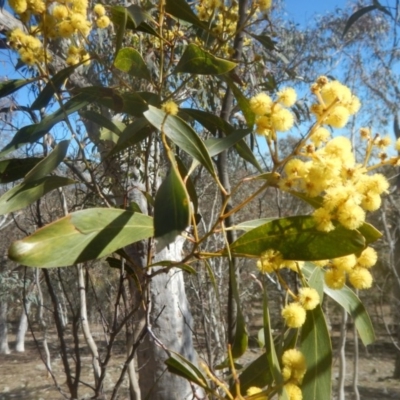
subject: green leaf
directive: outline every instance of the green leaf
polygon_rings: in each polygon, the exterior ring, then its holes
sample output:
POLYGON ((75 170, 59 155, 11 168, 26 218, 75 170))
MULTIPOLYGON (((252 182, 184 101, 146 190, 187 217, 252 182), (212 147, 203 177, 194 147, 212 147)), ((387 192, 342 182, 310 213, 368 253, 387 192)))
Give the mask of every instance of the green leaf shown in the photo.
POLYGON ((229 87, 232 91, 241 110, 246 120, 247 124, 249 128, 252 128, 255 122, 255 115, 252 111, 250 107, 250 102, 248 99, 242 92, 235 84, 230 77, 224 75, 224 79, 227 83, 229 87))
POLYGON ((2 215, 19 210, 31 204, 52 190, 57 188, 75 183, 76 182, 68 178, 55 176, 49 176, 30 182, 23 182, 15 186, 0 197, 0 215, 2 215))
POLYGON ((44 88, 39 94, 33 103, 31 108, 35 110, 39 110, 47 106, 54 94, 58 92, 63 84, 64 84, 66 80, 74 71, 80 64, 70 66, 60 71, 51 78, 44 88))
POLYGON ((24 86, 33 82, 37 81, 39 78, 34 78, 36 79, 19 79, 11 80, 0 82, 0 98, 2 98, 10 95, 24 86))
POLYGON ((283 390, 282 386, 283 380, 281 372, 280 364, 278 359, 272 334, 270 318, 268 300, 267 289, 264 283, 263 298, 263 323, 264 343, 266 351, 266 356, 268 363, 270 369, 273 377, 278 387, 282 387, 279 391, 279 399, 287 399, 286 391, 283 390))
POLYGON ((346 286, 339 290, 335 290, 325 286, 324 292, 339 304, 350 314, 354 321, 358 332, 363 343, 366 346, 374 342, 376 339, 373 326, 369 315, 360 299, 350 288, 346 286))
POLYGON ((188 22, 198 27, 203 29, 207 29, 207 25, 203 22, 199 20, 199 19, 190 6, 187 1, 183 0, 166 0, 166 9, 165 7, 166 12, 177 18, 188 22))
POLYGON ((123 103, 122 111, 133 116, 138 118, 142 117, 144 113, 148 110, 148 105, 146 101, 141 97, 139 93, 132 92, 128 93, 125 93, 121 95, 123 103))
POLYGON ((147 239, 153 235, 153 222, 151 217, 138 213, 116 209, 107 208, 94 208, 75 212, 40 229, 25 239, 14 242, 9 249, 9 258, 23 265, 42 268, 48 268, 65 266, 100 258, 132 243, 147 239))
MULTIPOLYGON (((375 337, 373 325, 367 311, 359 298, 349 287, 345 286, 342 289, 336 290, 330 288, 324 284, 324 292, 341 306, 350 314, 354 321, 359 334, 362 341, 365 346, 374 342, 376 338, 375 337)), ((309 281, 310 286, 312 282, 310 282, 311 277, 314 275, 315 270, 319 270, 318 274, 324 274, 323 269, 316 267, 311 263, 306 263, 302 269, 302 272, 309 281)), ((318 290, 316 286, 311 286, 318 290)))
POLYGON ((238 230, 249 231, 257 227, 265 224, 274 220, 274 218, 261 218, 259 219, 251 220, 243 222, 226 229, 227 230, 238 230))
POLYGON ((133 76, 151 81, 151 76, 146 64, 141 55, 138 51, 133 48, 128 47, 119 50, 114 62, 114 66, 120 70, 133 76))
POLYGON ((106 107, 118 113, 122 112, 124 107, 124 102, 120 93, 116 90, 112 88, 107 87, 95 86, 90 86, 88 87, 80 88, 76 90, 79 94, 87 98, 90 103, 97 103, 106 107))
POLYGON ((186 108, 181 108, 180 112, 185 114, 192 118, 202 125, 208 130, 216 137, 218 129, 222 130, 226 135, 234 131, 234 127, 230 124, 218 116, 209 112, 204 111, 196 109, 186 108))
POLYGON ((39 162, 44 159, 42 158, 31 157, 33 158, 13 159, 7 159, 0 162, 0 182, 1 184, 12 182, 21 179, 39 162))
POLYGON ((306 359, 307 371, 301 386, 304 399, 311 400, 331 399, 331 379, 332 357, 332 348, 329 333, 321 306, 317 306, 313 311, 307 311, 307 317, 304 325, 302 326, 300 340, 300 348, 306 359))
POLYGON ((373 242, 374 242, 379 239, 383 236, 381 232, 377 230, 374 226, 370 224, 365 222, 362 226, 357 229, 364 237, 366 241, 366 245, 368 245, 373 242))
POLYGON ((276 41, 272 40, 270 36, 266 35, 258 35, 250 34, 253 38, 260 42, 263 46, 265 48, 270 51, 275 50, 275 47, 276 41))
POLYGON ((168 368, 168 371, 175 374, 180 376, 196 384, 205 389, 209 389, 206 378, 198 368, 188 360, 181 355, 173 351, 170 351, 170 356, 165 362, 168 368))
POLYGON ((241 140, 251 132, 249 129, 240 129, 233 132, 227 136, 219 139, 215 138, 211 138, 205 141, 205 144, 208 150, 210 156, 212 157, 228 149, 241 140))
POLYGON ((212 176, 216 177, 213 163, 204 143, 192 128, 181 119, 179 117, 168 115, 163 111, 149 105, 149 110, 143 114, 151 124, 159 130, 163 131, 167 137, 178 146, 198 161, 209 171, 212 176))
MULTIPOLYGON (((218 129, 222 130, 226 135, 230 135, 234 130, 233 126, 228 123, 221 118, 208 112, 193 109, 181 108, 180 111, 194 119, 216 136, 218 129)), ((245 141, 243 139, 234 145, 240 157, 251 164, 262 173, 263 170, 259 164, 253 153, 245 141)))
MULTIPOLYGON (((244 395, 250 387, 255 387, 262 388, 272 383, 273 381, 273 377, 269 366, 267 361, 267 357, 265 353, 262 353, 259 357, 249 364, 239 376, 241 394, 244 395)), ((230 389, 231 393, 235 396, 236 394, 236 385, 232 385, 230 389)))
POLYGON ((108 130, 114 133, 118 136, 122 134, 121 130, 121 126, 123 130, 125 127, 125 125, 121 123, 118 124, 113 122, 113 121, 106 117, 101 114, 91 110, 84 110, 80 112, 80 116, 83 118, 87 119, 108 130))
POLYGON ((70 141, 68 140, 64 140, 57 144, 57 145, 50 154, 38 163, 32 170, 28 172, 24 179, 25 183, 34 181, 46 176, 56 169, 59 164, 63 161, 67 153, 68 148, 70 141))
POLYGON ((126 148, 134 146, 136 144, 141 142, 149 136, 151 132, 151 128, 147 120, 143 117, 134 120, 133 123, 129 124, 124 130, 119 137, 117 142, 108 155, 109 156, 116 154, 121 151, 125 150, 126 148))
POLYGON ((85 93, 80 93, 73 97, 65 103, 63 107, 59 109, 52 114, 47 116, 40 122, 36 124, 28 125, 20 129, 14 136, 10 143, 9 143, 0 151, 0 157, 2 157, 10 152, 15 150, 29 143, 34 143, 48 132, 54 125, 63 120, 69 115, 81 109, 93 101, 95 97, 92 96, 85 93))
POLYGON ((324 272, 322 268, 314 267, 313 266, 313 270, 308 280, 308 285, 313 288, 318 292, 320 299, 320 303, 321 305, 323 301, 324 289, 324 272))
POLYGON ((359 232, 348 230, 338 224, 333 231, 327 233, 316 230, 315 223, 313 216, 295 216, 271 221, 252 230, 244 234, 230 246, 231 250, 236 256, 255 257, 259 257, 262 252, 270 249, 279 250, 285 260, 300 260, 307 261, 329 259, 359 252, 365 248, 365 239, 359 232))
POLYGON ((344 37, 354 23, 360 18, 364 15, 376 9, 378 9, 378 6, 374 5, 370 5, 372 6, 367 6, 360 9, 353 13, 347 21, 344 29, 342 35, 342 37, 344 37))
POLYGON ((227 73, 236 67, 236 63, 217 57, 207 52, 194 44, 189 44, 186 48, 173 73, 189 73, 201 75, 219 75, 227 73))
POLYGON ((114 61, 122 45, 123 39, 125 37, 125 33, 127 25, 128 18, 128 14, 125 7, 119 6, 112 6, 110 9, 110 18, 113 22, 116 33, 116 40, 114 57, 114 61))
POLYGON ((159 250, 172 243, 179 234, 189 226, 190 222, 190 206, 189 197, 182 179, 174 166, 158 189, 155 200, 154 211, 154 219, 155 237, 157 240, 157 249, 159 250))

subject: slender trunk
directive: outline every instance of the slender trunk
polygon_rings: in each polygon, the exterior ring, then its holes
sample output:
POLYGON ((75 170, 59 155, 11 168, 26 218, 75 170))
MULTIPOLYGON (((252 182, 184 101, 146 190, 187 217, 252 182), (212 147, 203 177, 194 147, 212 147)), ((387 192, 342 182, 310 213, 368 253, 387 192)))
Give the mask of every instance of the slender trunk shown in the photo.
POLYGON ((346 310, 342 309, 342 313, 341 330, 340 334, 339 353, 339 368, 338 391, 338 400, 345 400, 345 387, 346 367, 345 348, 346 344, 347 326, 347 322, 348 316, 346 310))
POLYGON ((91 333, 87 313, 86 292, 86 288, 83 271, 83 268, 81 264, 77 264, 78 280, 78 284, 80 304, 80 317, 83 334, 92 356, 92 363, 95 383, 96 391, 96 396, 102 393, 102 387, 98 387, 99 380, 101 373, 101 369, 99 361, 99 355, 97 346, 95 342, 91 333))
POLYGON ((16 335, 16 341, 15 350, 18 352, 24 352, 25 350, 25 337, 28 327, 28 317, 32 303, 28 300, 25 297, 24 304, 22 310, 18 328, 16 335))
POLYGON ((49 373, 52 371, 51 362, 51 355, 48 347, 47 338, 47 325, 43 317, 44 308, 43 303, 43 295, 40 282, 40 276, 39 278, 40 270, 35 268, 35 276, 36 284, 38 292, 38 300, 37 315, 37 319, 43 333, 43 346, 46 356, 46 367, 49 373))
POLYGON ((8 333, 7 318, 8 304, 6 300, 2 299, 1 301, 0 299, 0 354, 10 354, 10 349, 8 343, 8 333))
POLYGON ((359 347, 358 349, 359 344, 358 333, 357 328, 355 322, 354 324, 353 330, 354 340, 354 347, 353 368, 353 384, 352 382, 354 396, 354 400, 360 400, 360 394, 358 388, 358 384, 359 362, 359 347))

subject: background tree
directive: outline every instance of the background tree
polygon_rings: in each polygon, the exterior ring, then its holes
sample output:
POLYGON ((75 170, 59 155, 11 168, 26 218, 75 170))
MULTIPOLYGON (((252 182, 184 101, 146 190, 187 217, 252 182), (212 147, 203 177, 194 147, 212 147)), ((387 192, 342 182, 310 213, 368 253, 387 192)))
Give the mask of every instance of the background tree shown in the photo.
MULTIPOLYGON (((80 1, 53 4, 47 10, 44 2, 10 2, 21 23, 7 34, 8 45, 16 51, 29 79, 6 81, 0 87, 0 95, 6 96, 32 84, 38 94, 28 108, 34 123, 20 128, 0 153, 1 157, 26 146, 40 144, 41 158, 4 159, 4 171, 17 184, 0 198, 1 213, 7 214, 35 203, 35 233, 13 243, 8 253, 12 259, 22 264, 42 268, 55 319, 70 396, 78 397, 81 368, 78 333, 81 326, 92 355, 95 397, 105 395, 103 383, 113 343, 121 329, 126 328, 128 358, 110 397, 115 398, 125 373, 129 373, 131 398, 151 397, 155 399, 236 396, 298 398, 302 390, 306 399, 330 395, 330 341, 320 303, 324 290, 353 315, 365 345, 373 341, 373 331, 363 305, 350 289, 343 286, 347 274, 354 287, 365 289, 373 282, 368 270, 375 253, 367 246, 381 235, 365 221, 365 210, 373 210, 388 185, 383 175, 367 175, 378 166, 397 164, 397 157, 374 161, 369 154, 382 144, 364 130, 365 148, 364 169, 355 163, 350 141, 340 136, 330 140, 327 128, 343 128, 360 103, 346 86, 322 76, 313 83, 309 106, 313 116, 310 130, 282 146, 281 135, 293 127, 296 114, 300 124, 308 113, 301 103, 295 106, 296 90, 277 86, 296 77, 297 70, 306 66, 293 60, 304 44, 293 35, 293 26, 281 28, 282 51, 270 37, 276 25, 269 15, 270 2, 201 2, 193 8, 185 1, 172 0, 140 5, 103 7, 80 1), (200 369, 193 345, 191 316, 183 282, 183 271, 195 274, 197 269, 219 289, 228 309, 225 328, 216 338, 220 348, 229 348, 223 357, 213 357, 210 345, 208 363, 200 369), (87 324, 86 293, 92 275, 86 262, 112 254, 106 261, 120 271, 116 305, 124 304, 125 316, 118 318, 118 309, 105 322, 108 345, 100 355, 87 324), (266 352, 240 372, 233 362, 246 352, 248 336, 238 286, 241 257, 248 263, 255 258, 261 274, 254 283, 263 293, 263 335, 266 352), (257 220, 247 214, 247 207, 253 200, 271 197, 270 192, 278 192, 279 218, 257 220), (280 290, 279 302, 282 309, 282 334, 273 341, 266 273, 280 290), (60 289, 50 268, 76 264, 75 275, 70 275, 71 288, 81 295, 72 298, 59 278, 60 289), (59 193, 61 207, 51 214, 43 194, 74 184, 75 198, 69 204, 63 188, 59 193), (67 350, 61 308, 63 294, 72 315, 73 359, 67 350), (289 194, 317 209, 312 214, 290 215, 289 194), (238 166, 246 160, 249 173, 230 182, 228 150, 236 155, 232 162, 238 166), (214 212, 203 215, 199 183, 213 195, 214 212), (263 169, 252 150, 256 142, 253 131, 263 138, 257 144, 270 152, 263 169), (216 371, 216 360, 231 373, 232 382, 224 383, 216 371), (309 262, 325 260, 326 272, 309 262), (63 120, 65 137, 53 128, 63 120), (136 356, 140 369, 138 382, 133 361, 136 356), (246 231, 238 240, 234 231, 246 231), (35 164, 22 171, 20 164, 35 164), (234 216, 244 221, 237 225, 234 216), (216 284, 215 271, 221 275, 216 284), (116 32, 110 29, 110 17, 116 32), (80 119, 71 119, 77 111, 80 119)), ((202 305, 204 297, 199 284, 198 291, 202 305)), ((214 297, 206 290, 210 304, 214 297)))

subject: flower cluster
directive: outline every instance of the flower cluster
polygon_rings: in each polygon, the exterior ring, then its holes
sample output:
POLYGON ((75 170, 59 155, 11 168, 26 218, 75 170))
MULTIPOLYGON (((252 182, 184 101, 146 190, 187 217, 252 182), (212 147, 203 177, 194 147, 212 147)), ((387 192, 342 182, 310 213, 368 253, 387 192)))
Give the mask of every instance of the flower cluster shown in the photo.
POLYGON ((287 326, 291 328, 297 328, 301 327, 304 323, 306 319, 306 310, 312 310, 318 306, 320 302, 320 298, 318 293, 314 288, 304 287, 299 289, 299 293, 295 302, 290 303, 285 306, 282 311, 282 316, 284 319, 287 326))
POLYGON ((293 106, 297 97, 295 90, 292 88, 285 88, 278 92, 275 102, 265 93, 260 93, 250 99, 250 108, 256 115, 256 133, 269 137, 275 140, 276 138, 276 132, 285 132, 292 128, 294 121, 294 114, 286 108, 293 106))
POLYGON ((284 386, 290 400, 302 400, 302 393, 299 387, 300 383, 301 384, 307 369, 306 365, 306 361, 304 356, 299 350, 295 349, 289 349, 284 352, 282 356, 282 372, 283 378, 285 382, 284 386))
POLYGON ((377 263, 377 253, 373 248, 367 247, 358 258, 354 254, 330 260, 331 261, 325 261, 313 262, 318 266, 326 266, 327 268, 325 275, 325 282, 330 288, 339 289, 343 287, 346 282, 347 277, 352 286, 357 289, 367 289, 372 286, 373 278, 369 270, 372 267, 377 263))
MULTIPOLYGON (((49 59, 43 48, 43 43, 50 39, 67 38, 71 40, 66 61, 68 65, 73 65, 80 62, 87 63, 90 57, 84 47, 85 39, 90 33, 92 29, 92 24, 89 19, 87 14, 88 6, 88 0, 60 0, 52 2, 50 7, 42 0, 10 0, 10 5, 19 16, 22 22, 29 27, 26 33, 18 28, 10 32, 9 37, 10 46, 18 51, 20 56, 21 61, 28 65, 40 64, 49 59), (32 15, 35 15, 39 23, 37 26, 30 25, 32 15)), ((98 28, 102 29, 108 27, 110 23, 110 19, 106 14, 105 8, 100 4, 95 4, 93 11, 93 17, 98 28)))
POLYGON ((357 229, 364 223, 367 211, 375 211, 381 206, 381 195, 385 193, 390 186, 387 180, 381 173, 369 174, 373 169, 386 164, 397 165, 399 161, 398 157, 389 158, 385 153, 381 153, 379 163, 373 166, 368 166, 369 159, 373 148, 385 149, 391 142, 387 137, 382 138, 378 135, 373 139, 366 128, 361 129, 361 137, 368 141, 365 158, 362 164, 357 163, 354 154, 350 140, 342 136, 338 136, 330 140, 330 133, 325 126, 342 127, 347 123, 349 116, 358 111, 360 103, 357 97, 352 94, 349 88, 336 81, 329 82, 326 77, 320 77, 311 89, 320 102, 310 107, 318 119, 309 134, 296 151, 295 157, 290 157, 285 161, 283 169, 283 176, 279 183, 279 187, 283 190, 301 192, 312 198, 321 196, 321 207, 315 210, 314 216, 318 229, 327 233, 335 228, 333 221, 337 221, 345 227, 352 230, 357 229))
POLYGON ((261 254, 260 258, 257 262, 257 266, 259 270, 263 273, 270 273, 284 268, 288 268, 296 272, 302 267, 304 263, 302 261, 298 261, 284 260, 280 252, 272 249, 269 249, 261 254))

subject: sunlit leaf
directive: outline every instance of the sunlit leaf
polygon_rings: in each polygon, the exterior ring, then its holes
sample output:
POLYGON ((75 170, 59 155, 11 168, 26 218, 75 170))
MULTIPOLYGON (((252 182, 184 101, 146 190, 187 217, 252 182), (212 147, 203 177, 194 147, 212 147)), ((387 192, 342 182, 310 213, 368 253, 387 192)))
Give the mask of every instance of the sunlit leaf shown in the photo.
POLYGON ((322 304, 324 292, 324 272, 322 268, 314 267, 314 268, 308 280, 308 285, 313 288, 318 292, 320 299, 320 303, 322 304))
POLYGON ((157 240, 157 249, 159 250, 172 243, 179 234, 189 226, 190 222, 190 200, 183 181, 175 167, 173 167, 158 189, 155 200, 154 211, 154 219, 155 237, 157 240))
POLYGON ((194 44, 189 44, 186 48, 173 73, 186 73, 210 75, 220 75, 228 72, 236 67, 236 63, 217 57, 212 54, 207 52, 194 44))
POLYGON ((30 171, 26 175, 24 179, 25 183, 34 181, 39 179, 53 172, 64 159, 67 153, 70 141, 68 140, 63 140, 57 144, 53 150, 49 155, 42 160, 30 171))
POLYGON ((149 110, 143 114, 153 126, 160 130, 163 130, 166 135, 178 146, 198 161, 209 171, 212 176, 216 176, 213 163, 204 143, 193 129, 177 116, 167 116, 167 114, 161 110, 151 106, 149 106, 149 110))
POLYGON ((325 286, 325 293, 339 304, 350 314, 353 319, 363 344, 366 346, 374 342, 376 339, 373 326, 369 315, 360 299, 350 288, 346 286, 339 290, 335 290, 325 286))
POLYGON ((286 218, 276 219, 258 227, 244 234, 230 246, 233 253, 238 256, 250 256, 259 257, 262 252, 271 249, 280 251, 284 258, 288 260, 316 260, 329 259, 359 252, 365 248, 365 239, 359 232, 348 230, 338 224, 333 231, 327 233, 318 231, 315 226, 315 219, 311 216, 296 216, 286 218))
POLYGON ((0 183, 7 183, 15 181, 21 179, 39 162, 44 158, 39 158, 33 157, 31 158, 11 159, 7 159, 0 162, 0 183))
POLYGON ((151 237, 153 233, 153 221, 151 217, 138 213, 116 209, 95 208, 75 212, 44 227, 24 239, 14 242, 9 249, 9 257, 20 264, 34 267, 47 268, 65 266, 103 257, 129 244, 151 237))
POLYGON ((68 178, 56 176, 49 176, 30 182, 23 182, 15 186, 0 197, 0 215, 2 215, 19 210, 31 204, 52 190, 57 188, 75 183, 76 182, 68 178))
MULTIPOLYGON (((345 286, 341 289, 337 290, 329 288, 328 286, 324 284, 324 292, 341 306, 350 314, 354 321, 362 342, 366 346, 374 342, 376 338, 375 337, 374 329, 369 315, 360 299, 349 287, 345 286)), ((316 286, 310 282, 315 270, 319 270, 318 274, 322 274, 324 273, 320 268, 316 267, 311 263, 306 263, 302 269, 302 272, 309 281, 310 286, 311 286, 318 290, 318 286, 316 286)))
POLYGON ((304 399, 311 400, 331 399, 331 388, 332 348, 329 333, 321 306, 320 305, 311 311, 307 311, 306 321, 301 330, 300 341, 300 348, 306 359, 307 371, 301 386, 304 399))
POLYGON ((111 6, 110 9, 110 18, 114 24, 115 34, 116 39, 115 42, 115 52, 114 59, 115 59, 122 45, 123 39, 125 37, 125 33, 128 19, 128 13, 125 7, 119 6, 111 6))
POLYGON ((261 218, 259 219, 251 220, 240 223, 229 228, 226 229, 229 230, 238 230, 249 231, 257 227, 265 224, 269 222, 274 220, 274 218, 261 218))
POLYGON ((181 355, 175 352, 170 351, 170 357, 164 362, 167 366, 169 372, 176 374, 206 389, 208 388, 207 379, 199 369, 192 363, 181 355))
POLYGON ((146 64, 141 55, 136 49, 128 47, 119 50, 114 62, 115 67, 122 71, 127 73, 133 76, 151 81, 151 76, 146 64))

